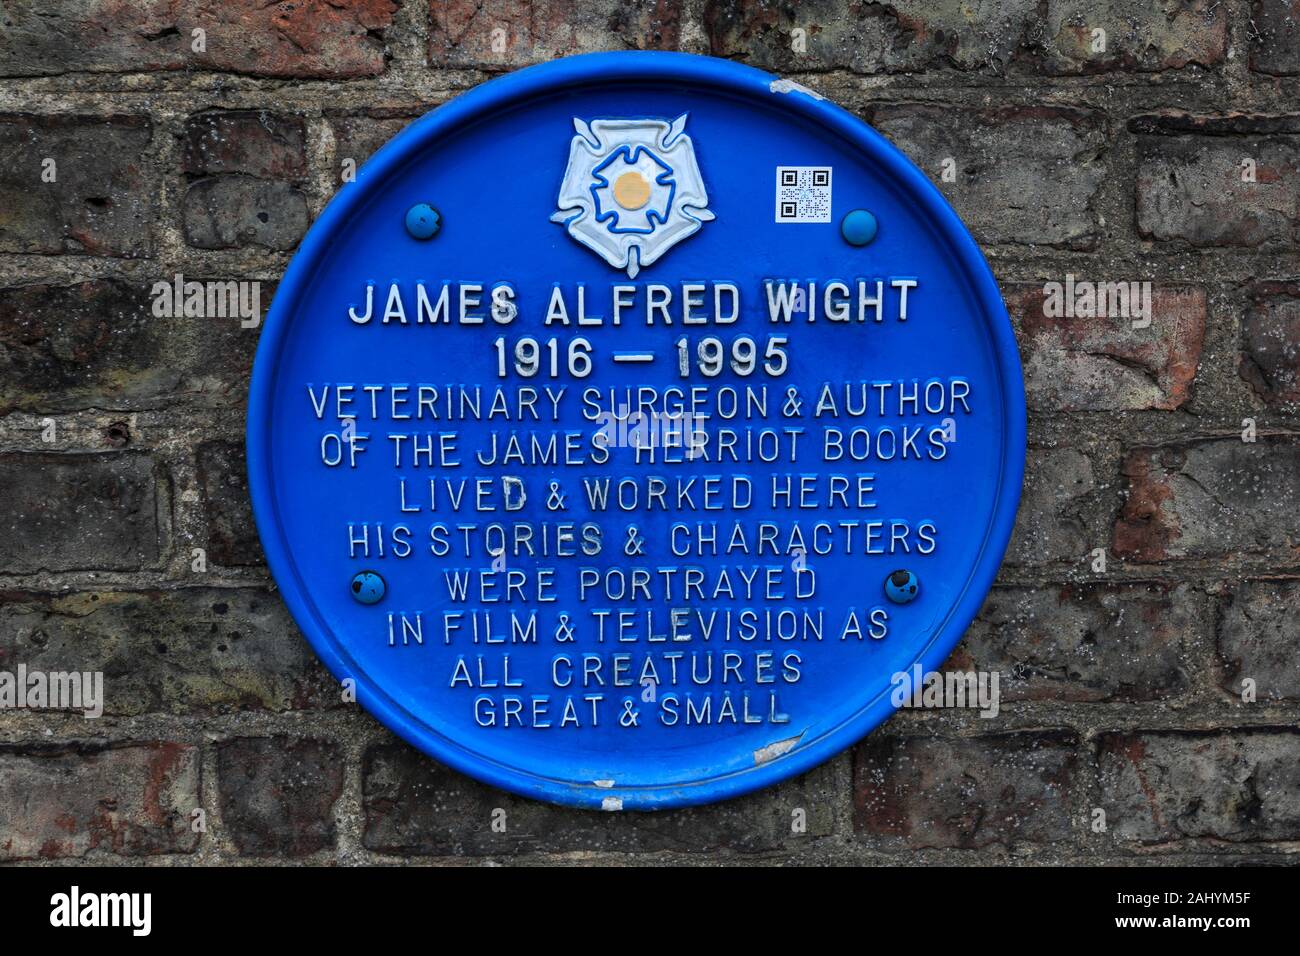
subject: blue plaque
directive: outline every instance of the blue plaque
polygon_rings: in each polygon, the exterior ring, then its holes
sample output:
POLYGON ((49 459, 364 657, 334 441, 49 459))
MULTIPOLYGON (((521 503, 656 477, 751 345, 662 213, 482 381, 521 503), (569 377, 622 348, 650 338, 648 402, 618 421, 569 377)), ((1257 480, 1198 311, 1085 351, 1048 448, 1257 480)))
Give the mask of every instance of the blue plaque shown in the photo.
POLYGON ((606 53, 561 60, 488 82, 411 124, 345 184, 309 233, 281 283, 256 356, 246 437, 253 506, 268 562, 290 610, 326 666, 387 726, 446 765, 529 797, 610 811, 714 802, 804 772, 852 744, 894 712, 898 675, 939 669, 976 613, 1002 560, 1018 502, 1024 455, 1024 395, 1016 345, 997 287, 973 240, 926 177, 863 122, 800 86, 730 62, 668 53, 606 53))

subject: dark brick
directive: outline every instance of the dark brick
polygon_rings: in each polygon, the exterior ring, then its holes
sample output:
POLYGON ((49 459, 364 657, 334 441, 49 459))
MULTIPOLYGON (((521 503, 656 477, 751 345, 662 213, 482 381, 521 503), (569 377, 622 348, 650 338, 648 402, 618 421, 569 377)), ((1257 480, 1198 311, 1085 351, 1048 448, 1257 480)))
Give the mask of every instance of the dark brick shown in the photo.
POLYGON ((197 751, 193 747, 169 742, 147 742, 110 747, 94 744, 60 744, 29 746, 0 745, 0 861, 75 858, 98 852, 133 857, 194 851, 200 837, 191 829, 191 812, 200 806, 200 769, 197 751))
POLYGON ((1173 5, 1157 0, 1048 0, 1046 11, 1046 49, 1045 64, 1047 72, 1064 74, 1097 73, 1116 70, 1157 71, 1182 68, 1194 64, 1211 68, 1223 64, 1227 49, 1227 10, 1218 0, 1191 0, 1173 5), (1105 49, 1095 50, 1094 29, 1105 30, 1105 49))
POLYGON ((239 173, 267 179, 300 180, 306 175, 305 124, 301 118, 281 115, 261 110, 242 111, 208 111, 188 117, 183 134, 183 169, 185 173, 198 176, 239 173))
POLYGON ((0 453, 0 571, 11 573, 88 569, 105 570, 135 570, 157 565, 160 557, 159 522, 161 469, 147 453, 129 451, 87 454, 0 453))
POLYGON ((548 851, 674 852, 708 852, 727 849, 743 853, 765 851, 832 832, 835 800, 833 770, 829 765, 758 795, 748 796, 707 807, 649 813, 618 813, 567 809, 515 797, 455 773, 402 743, 372 747, 365 755, 363 773, 365 824, 364 846, 378 852, 408 855, 449 855, 486 856, 548 851), (795 811, 802 809, 806 816, 806 832, 799 836, 792 832, 795 811), (493 813, 504 810, 505 832, 493 830, 493 813))
POLYGON ((334 806, 343 789, 344 758, 337 744, 321 740, 280 737, 226 739, 217 745, 219 794, 223 826, 242 856, 302 856, 333 847, 335 840, 334 806))
POLYGON ((439 0, 430 0, 431 24, 429 59, 436 67, 515 67, 579 53, 620 49, 675 49, 679 41, 682 0, 439 0))
POLYGON ((198 473, 208 527, 208 558, 216 564, 226 566, 259 565, 265 563, 252 513, 248 489, 245 447, 241 442, 214 440, 201 443, 196 450, 198 473))
POLYGON ((203 177, 189 185, 181 205, 186 242, 198 248, 221 249, 257 246, 282 251, 293 249, 310 224, 306 194, 294 184, 306 177, 305 124, 300 118, 275 115, 262 111, 210 111, 188 118, 184 135, 183 168, 190 177, 203 177))
POLYGON ((1300 234, 1300 190, 1294 186, 1300 177, 1300 143, 1294 123, 1266 117, 1236 117, 1216 124, 1214 118, 1171 117, 1135 117, 1130 126, 1140 134, 1137 140, 1138 167, 1136 187, 1137 225, 1141 237, 1160 241, 1181 240, 1195 246, 1257 246, 1270 241, 1294 242, 1300 234), (1254 181, 1246 181, 1243 159, 1255 162, 1254 181))
POLYGON ((111 280, 97 280, 64 286, 35 284, 0 290, 0 410, 25 409, 61 409, 83 407, 93 401, 104 404, 157 393, 177 384, 171 361, 165 361, 166 327, 151 315, 146 290, 111 280))
POLYGON ((1240 374, 1259 398, 1272 407, 1294 412, 1300 405, 1300 285, 1284 283, 1262 283, 1251 289, 1251 301, 1242 322, 1240 374))
MULTIPOLYGON (((1029 407, 1046 411, 1108 411, 1180 408, 1189 398, 1202 351, 1206 322, 1206 293, 1202 288, 1161 286, 1150 291, 1151 316, 1137 318, 1143 299, 1132 287, 1138 280, 1121 279, 1107 280, 1078 276, 1075 283, 1092 282, 1092 288, 1112 296, 1130 296, 1110 300, 1116 305, 1127 303, 1124 309, 1110 307, 1111 316, 1045 315, 1049 301, 1057 305, 1042 285, 1014 285, 1004 293, 1009 311, 1019 329, 1029 407), (1150 318, 1150 326, 1135 329, 1133 322, 1150 318)), ((1064 295, 1065 277, 1055 280, 1064 295)))
POLYGON ((362 115, 346 114, 332 115, 330 120, 336 142, 334 174, 335 181, 343 182, 343 162, 350 159, 354 165, 354 171, 362 166, 377 150, 418 117, 419 113, 401 110, 377 110, 362 115))
POLYGON ((1098 217, 1092 206, 1105 174, 1105 138, 1098 113, 1049 107, 974 110, 935 106, 878 106, 870 111, 869 120, 932 178, 980 242, 1091 248, 1097 239, 1098 217), (948 184, 940 180, 945 158, 955 160, 958 181, 948 184))
POLYGON ((1273 75, 1300 75, 1300 0, 1255 0, 1252 6, 1250 39, 1251 43, 1250 65, 1252 70, 1273 75))
POLYGON ((21 662, 32 670, 102 672, 105 684, 105 714, 132 715, 155 712, 202 713, 247 710, 287 711, 340 704, 341 692, 299 634, 278 596, 269 591, 249 588, 189 588, 172 591, 66 593, 0 592, 0 669, 11 671, 21 662))
POLYGON ((65 115, 0 114, 0 229, 0 252, 37 253, 71 253, 131 257, 148 255, 151 249, 151 224, 154 218, 153 189, 142 168, 151 137, 151 126, 146 118, 133 116, 96 117, 65 115), (54 160, 55 182, 43 182, 46 159, 54 160))
POLYGON ((4 9, 4 30, 0 32, 0 76, 38 76, 74 71, 122 72, 191 69, 206 69, 264 76, 340 78, 378 75, 385 69, 384 36, 399 5, 389 0, 296 0, 270 3, 257 0, 138 0, 129 4, 114 0, 9 0, 4 9), (195 53, 193 31, 200 27, 206 32, 206 50, 195 53))
POLYGON ((1142 114, 1130 118, 1127 124, 1129 131, 1143 136, 1180 135, 1224 136, 1269 135, 1293 136, 1300 133, 1300 114, 1268 115, 1241 113, 1231 113, 1220 115, 1200 115, 1181 112, 1142 114))
POLYGON ((198 181, 187 188, 182 209, 184 235, 188 244, 200 249, 229 249, 255 246, 278 251, 288 251, 294 248, 305 233, 310 221, 305 194, 288 183, 264 180, 242 175, 224 175, 198 181))
POLYGON ((1121 472, 1127 483, 1126 501, 1112 531, 1113 551, 1121 557, 1142 561, 1234 555, 1264 556, 1276 551, 1282 560, 1291 561, 1300 536, 1300 513, 1295 506, 1300 497, 1300 444, 1295 436, 1263 436, 1251 444, 1236 438, 1207 439, 1134 449, 1126 458, 1121 472))
POLYGON ((171 394, 182 397, 188 396, 215 405, 231 405, 241 408, 246 404, 261 323, 267 314, 277 287, 276 282, 260 281, 258 290, 259 324, 257 328, 244 328, 240 318, 205 317, 197 320, 183 320, 188 333, 189 351, 194 363, 186 372, 177 391, 171 394))
POLYGON ((996 588, 992 591, 958 649, 945 665, 947 671, 997 671, 1002 702, 1029 700, 1094 702, 1168 700, 1188 690, 1193 663, 1189 655, 1198 645, 1197 632, 1209 632, 1206 596, 1185 585, 1107 584, 996 588))
POLYGON ((855 750, 855 823, 858 833, 889 849, 916 849, 936 847, 983 848, 997 844, 1050 843, 1071 838, 1071 799, 1078 782, 1077 736, 1065 731, 996 734, 977 738, 897 737, 874 734, 855 750))
POLYGON ((1241 695, 1243 678, 1254 680, 1257 701, 1300 699, 1300 606, 1300 580, 1257 580, 1240 584, 1226 596, 1217 624, 1217 648, 1222 667, 1221 686, 1230 693, 1241 695))
POLYGON ((1027 453, 1025 478, 1013 536, 1007 552, 1007 562, 1014 564, 1038 564, 1061 560, 1082 561, 1093 548, 1086 534, 1086 513, 1090 498, 1097 489, 1092 463, 1084 453, 1075 449, 1048 449, 1030 448, 1027 453))
MULTIPOLYGON (((70 285, 32 284, 0 290, 0 415, 15 410, 42 412, 96 408, 137 410, 144 406, 190 400, 216 404, 245 401, 258 332, 233 314, 225 317, 155 315, 155 301, 167 304, 159 289, 111 280, 95 280, 70 285)), ((261 282, 258 298, 259 312, 264 312, 274 293, 274 283, 261 282)))
POLYGON ((1118 841, 1154 844, 1190 838, 1208 838, 1236 843, 1264 840, 1294 840, 1300 837, 1300 734, 1289 728, 1206 732, 1148 732, 1102 735, 1098 745, 1098 771, 1109 834, 1118 841))

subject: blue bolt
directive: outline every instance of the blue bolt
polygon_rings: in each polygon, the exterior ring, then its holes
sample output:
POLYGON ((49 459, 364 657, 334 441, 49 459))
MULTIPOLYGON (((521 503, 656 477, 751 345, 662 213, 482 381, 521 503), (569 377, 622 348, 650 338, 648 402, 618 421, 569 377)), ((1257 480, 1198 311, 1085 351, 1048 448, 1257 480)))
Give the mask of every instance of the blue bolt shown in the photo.
POLYGON ((842 219, 841 230, 844 239, 851 245, 860 247, 869 244, 876 236, 878 229, 878 224, 875 216, 870 212, 864 209, 858 209, 850 212, 842 219))
POLYGON ((371 605, 378 603, 384 597, 386 590, 384 579, 376 572, 369 570, 363 570, 355 575, 351 583, 351 590, 355 599, 362 604, 371 605))
POLYGON ((887 577, 884 584, 885 593, 890 600, 898 604, 905 604, 914 600, 919 595, 919 581, 914 573, 907 570, 896 570, 887 577))
POLYGON ((416 239, 425 240, 434 236, 440 229, 441 217, 437 210, 427 203, 420 203, 411 207, 408 211, 405 218, 405 225, 409 234, 416 239))

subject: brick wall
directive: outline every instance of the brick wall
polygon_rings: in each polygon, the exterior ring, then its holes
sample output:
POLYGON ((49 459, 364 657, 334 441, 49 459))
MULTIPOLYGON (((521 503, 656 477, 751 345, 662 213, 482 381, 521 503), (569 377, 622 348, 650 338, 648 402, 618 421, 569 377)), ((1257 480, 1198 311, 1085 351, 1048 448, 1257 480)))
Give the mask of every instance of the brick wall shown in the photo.
POLYGON ((0 667, 101 670, 109 689, 105 716, 0 710, 0 861, 371 862, 408 858, 952 862, 997 861, 1229 862, 1275 858, 1300 846, 1300 3, 1292 0, 940 0, 769 2, 738 0, 421 2, 8 0, 0 14, 0 667), (1005 702, 996 721, 956 712, 905 712, 860 745, 799 780, 715 807, 643 816, 578 813, 514 798, 461 777, 406 747, 341 696, 296 632, 271 585, 251 523, 242 464, 243 407, 258 332, 231 320, 154 318, 148 291, 170 277, 262 280, 264 305, 303 233, 337 185, 347 159, 359 163, 407 121, 496 73, 570 53, 619 48, 678 49, 736 59, 794 77, 871 121, 934 178, 981 242, 1002 285, 1022 346, 1030 409, 1028 474, 1017 534, 997 587, 949 666, 999 670, 1005 702), (1048 317, 1042 287, 1066 277, 1152 282, 1155 321, 1140 331, 1125 320, 1048 317), (52 158, 58 188, 40 178, 52 158))

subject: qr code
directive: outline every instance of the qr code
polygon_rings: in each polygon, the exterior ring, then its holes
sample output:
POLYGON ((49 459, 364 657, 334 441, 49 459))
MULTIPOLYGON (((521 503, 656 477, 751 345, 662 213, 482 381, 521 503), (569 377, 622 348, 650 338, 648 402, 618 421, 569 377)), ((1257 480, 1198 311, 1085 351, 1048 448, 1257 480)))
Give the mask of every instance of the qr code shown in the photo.
POLYGON ((832 167, 776 167, 776 204, 775 217, 777 223, 827 223, 831 221, 832 167))

